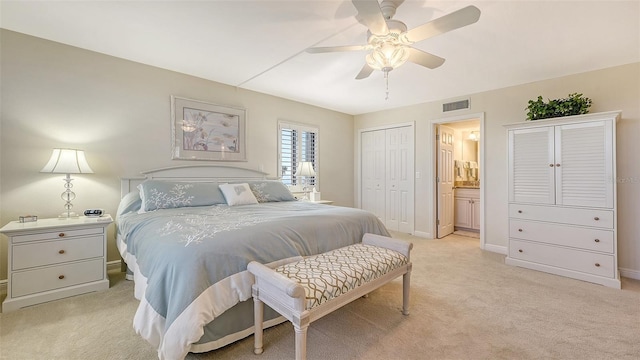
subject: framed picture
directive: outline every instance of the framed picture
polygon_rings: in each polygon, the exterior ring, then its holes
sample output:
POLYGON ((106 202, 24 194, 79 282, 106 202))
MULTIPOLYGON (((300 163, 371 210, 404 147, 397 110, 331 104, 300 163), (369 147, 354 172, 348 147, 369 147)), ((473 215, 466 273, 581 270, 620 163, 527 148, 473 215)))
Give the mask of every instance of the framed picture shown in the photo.
POLYGON ((246 161, 246 145, 245 140, 246 110, 218 105, 200 101, 171 96, 172 146, 172 159, 195 160, 240 161, 246 161))

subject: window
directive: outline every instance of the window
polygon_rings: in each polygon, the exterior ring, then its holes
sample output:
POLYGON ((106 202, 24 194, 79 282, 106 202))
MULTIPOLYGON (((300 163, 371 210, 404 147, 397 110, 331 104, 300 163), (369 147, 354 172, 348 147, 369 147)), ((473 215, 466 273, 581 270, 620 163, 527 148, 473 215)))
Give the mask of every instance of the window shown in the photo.
POLYGON ((318 183, 319 168, 318 153, 318 129, 308 126, 293 123, 279 122, 279 158, 280 176, 284 185, 303 185, 303 180, 306 186, 316 187, 318 183), (296 174, 298 162, 306 161, 311 162, 316 173, 316 176, 307 178, 294 175, 296 174))

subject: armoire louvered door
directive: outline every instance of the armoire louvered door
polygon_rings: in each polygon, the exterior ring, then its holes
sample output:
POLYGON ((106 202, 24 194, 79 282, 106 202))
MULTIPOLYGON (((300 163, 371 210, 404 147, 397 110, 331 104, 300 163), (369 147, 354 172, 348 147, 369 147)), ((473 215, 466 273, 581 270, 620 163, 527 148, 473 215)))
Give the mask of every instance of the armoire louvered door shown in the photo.
POLYGON ((611 120, 551 126, 547 126, 513 130, 509 132, 509 147, 511 156, 510 167, 509 198, 510 202, 611 208, 613 204, 613 177, 611 120))
POLYGON ((561 205, 609 208, 613 208, 613 191, 614 185, 612 157, 612 120, 555 126, 555 146, 556 204, 561 205))

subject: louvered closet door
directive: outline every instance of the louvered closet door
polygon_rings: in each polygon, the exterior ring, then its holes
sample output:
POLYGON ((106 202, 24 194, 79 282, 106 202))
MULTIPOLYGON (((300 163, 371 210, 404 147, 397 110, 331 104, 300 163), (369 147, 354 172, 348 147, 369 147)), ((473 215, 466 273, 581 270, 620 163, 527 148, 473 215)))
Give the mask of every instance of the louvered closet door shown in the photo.
POLYGON ((554 145, 554 127, 545 127, 515 130, 509 131, 509 152, 510 156, 509 163, 509 202, 548 204, 555 204, 554 145))
POLYGON ((597 121, 593 122, 556 126, 555 135, 556 183, 556 205, 567 205, 611 208, 613 204, 613 197, 614 183, 612 158, 613 138, 611 121, 597 121))

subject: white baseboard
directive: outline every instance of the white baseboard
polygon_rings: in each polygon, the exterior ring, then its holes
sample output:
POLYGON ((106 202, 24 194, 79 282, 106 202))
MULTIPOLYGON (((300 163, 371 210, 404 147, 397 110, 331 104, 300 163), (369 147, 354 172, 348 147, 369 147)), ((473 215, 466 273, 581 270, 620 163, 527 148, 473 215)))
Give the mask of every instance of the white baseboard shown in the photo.
POLYGON ((508 254, 508 249, 506 246, 502 246, 489 244, 485 244, 483 250, 484 250, 501 254, 506 255, 508 254))
POLYGON ((413 235, 417 237, 431 239, 433 238, 430 233, 426 232, 416 231, 415 230, 413 235))
POLYGON ((118 272, 121 268, 121 261, 119 260, 115 260, 113 261, 109 261, 106 263, 107 271, 113 271, 118 270, 118 272))
POLYGON ((633 279, 638 280, 640 280, 640 271, 638 270, 629 269, 619 268, 620 275, 624 277, 633 279))

